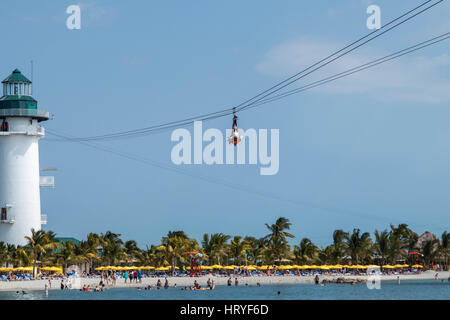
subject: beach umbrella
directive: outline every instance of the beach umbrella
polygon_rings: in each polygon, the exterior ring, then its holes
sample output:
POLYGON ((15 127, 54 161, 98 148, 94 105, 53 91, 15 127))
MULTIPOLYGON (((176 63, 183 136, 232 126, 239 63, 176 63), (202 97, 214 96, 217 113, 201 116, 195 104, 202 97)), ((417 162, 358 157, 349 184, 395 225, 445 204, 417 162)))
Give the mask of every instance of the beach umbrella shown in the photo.
POLYGON ((212 265, 211 268, 216 269, 222 269, 223 267, 223 266, 215 264, 216 265, 212 265))
POLYGON ((367 266, 367 268, 380 268, 380 266, 376 265, 371 265, 367 266))
POLYGON ((423 268, 423 266, 418 264, 416 264, 411 267, 415 268, 423 268))
POLYGON ((259 267, 257 267, 261 270, 273 269, 273 267, 272 266, 264 265, 259 267))
POLYGON ((169 270, 165 267, 159 267, 154 270, 158 271, 164 271, 169 270))
POLYGON ((13 270, 13 268, 7 267, 1 267, 0 270, 0 272, 8 272, 13 270))
POLYGON ((383 265, 382 267, 387 269, 391 269, 396 268, 394 266, 390 265, 383 265))
POLYGON ((142 269, 144 270, 148 270, 155 269, 155 267, 151 266, 143 266, 142 269))
POLYGON ((235 267, 233 266, 226 266, 224 267, 223 268, 223 269, 230 270, 234 270, 235 267))
POLYGON ((19 268, 14 268, 13 271, 32 271, 33 269, 33 267, 17 267, 19 268))

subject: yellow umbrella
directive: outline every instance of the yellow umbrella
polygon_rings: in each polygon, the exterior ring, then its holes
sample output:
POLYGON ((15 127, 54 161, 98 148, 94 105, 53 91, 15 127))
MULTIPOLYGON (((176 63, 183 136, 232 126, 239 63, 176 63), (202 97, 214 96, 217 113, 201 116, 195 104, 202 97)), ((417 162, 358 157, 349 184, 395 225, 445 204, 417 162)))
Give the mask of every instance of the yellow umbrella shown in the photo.
POLYGON ((317 267, 322 270, 329 270, 330 268, 328 266, 324 265, 317 267))
POLYGON ((169 267, 160 267, 155 269, 157 271, 168 271, 169 269, 169 267))
POLYGON ((33 267, 20 267, 16 268, 13 268, 13 271, 32 271, 33 269, 33 267))
POLYGON ((220 269, 224 267, 220 265, 215 264, 217 265, 212 265, 211 268, 216 269, 220 269))
POLYGON ((416 264, 411 267, 415 268, 423 268, 423 266, 418 264, 416 264))
POLYGON ((204 265, 200 266, 200 269, 203 270, 212 270, 213 268, 209 266, 202 266, 204 265))
POLYGON ((151 266, 143 266, 142 269, 144 270, 148 270, 155 269, 155 267, 151 266))
POLYGON ((307 269, 310 267, 307 265, 303 265, 299 266, 299 269, 307 269))
POLYGON ((382 267, 387 269, 391 269, 396 268, 394 266, 390 265, 383 265, 382 267))
POLYGON ((233 266, 226 266, 224 267, 223 268, 223 269, 230 270, 234 270, 235 267, 233 266))
POLYGON ((1 273, 2 272, 6 272, 11 271, 14 269, 12 268, 7 267, 4 267, 0 268, 1 273))
POLYGON ((272 266, 264 265, 257 268, 261 270, 273 269, 273 267, 272 266))

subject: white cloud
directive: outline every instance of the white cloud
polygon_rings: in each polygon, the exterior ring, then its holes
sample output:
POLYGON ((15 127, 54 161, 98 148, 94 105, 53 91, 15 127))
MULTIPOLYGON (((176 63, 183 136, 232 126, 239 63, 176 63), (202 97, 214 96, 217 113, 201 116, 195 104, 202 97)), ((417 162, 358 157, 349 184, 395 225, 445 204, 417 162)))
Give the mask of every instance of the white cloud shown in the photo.
MULTIPOLYGON (((361 94, 378 100, 411 101, 429 103, 434 103, 450 101, 450 82, 449 78, 450 54, 441 54, 433 56, 425 56, 419 51, 414 53, 347 77, 314 89, 315 92, 334 94, 361 94)), ((305 68, 346 45, 333 41, 304 38, 303 39, 287 42, 275 47, 268 52, 264 58, 256 67, 259 72, 283 78, 291 75, 305 68)), ((384 56, 404 48, 399 47, 389 52, 356 51, 333 62, 321 70, 297 82, 294 86, 298 87, 320 79, 343 71, 384 56)))

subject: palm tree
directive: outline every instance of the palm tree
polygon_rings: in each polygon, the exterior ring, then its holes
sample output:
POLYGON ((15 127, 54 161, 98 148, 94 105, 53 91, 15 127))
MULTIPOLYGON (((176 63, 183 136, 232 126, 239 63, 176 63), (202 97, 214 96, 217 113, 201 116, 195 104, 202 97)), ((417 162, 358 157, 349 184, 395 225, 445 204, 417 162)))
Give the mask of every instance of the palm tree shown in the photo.
POLYGON ((327 247, 323 248, 323 247, 319 249, 318 257, 321 263, 324 264, 330 264, 334 263, 335 259, 335 249, 334 245, 328 245, 327 247))
POLYGON ((444 257, 444 264, 447 271, 448 271, 448 257, 450 249, 450 244, 449 246, 450 238, 450 234, 446 231, 442 234, 441 238, 440 249, 441 253, 444 257))
POLYGON ((232 240, 229 249, 230 253, 230 257, 233 259, 235 264, 237 265, 241 265, 244 259, 245 261, 246 259, 246 250, 250 248, 250 246, 244 241, 242 241, 242 237, 240 236, 235 236, 232 240))
POLYGON ((390 235, 390 260, 393 264, 399 259, 407 257, 409 253, 414 250, 418 239, 418 235, 409 228, 407 224, 400 224, 396 227, 391 224, 390 227, 391 228, 390 235))
POLYGON ((175 268, 178 262, 186 262, 188 257, 185 253, 192 250, 196 247, 194 242, 189 239, 182 238, 176 235, 171 237, 164 237, 162 240, 162 244, 159 249, 164 252, 165 258, 170 262, 172 269, 172 273, 175 274, 175 268))
POLYGON ((33 254, 33 275, 37 274, 36 273, 36 266, 38 258, 51 250, 56 248, 58 243, 55 240, 55 235, 52 231, 47 232, 40 230, 36 231, 35 229, 31 229, 31 236, 24 236, 27 241, 27 246, 33 254))
POLYGON ((265 249, 266 251, 266 242, 263 238, 259 238, 251 237, 248 236, 244 238, 244 240, 247 244, 249 252, 246 256, 246 257, 252 264, 256 264, 263 260, 264 254, 265 249))
POLYGON ((77 264, 79 261, 76 251, 76 246, 72 241, 68 240, 63 242, 59 245, 59 247, 57 253, 55 254, 53 258, 54 262, 60 265, 63 265, 65 271, 70 265, 77 264))
POLYGON ((268 245, 269 255, 273 263, 276 257, 276 260, 281 261, 284 255, 285 257, 289 250, 289 246, 287 242, 287 238, 295 238, 295 236, 285 231, 290 229, 291 224, 287 218, 281 217, 276 220, 275 224, 269 225, 266 222, 266 228, 271 232, 263 238, 268 241, 268 245))
POLYGON ((380 264, 383 265, 386 263, 386 260, 390 253, 390 239, 389 232, 386 230, 379 232, 377 229, 375 232, 375 244, 374 248, 376 253, 377 253, 380 258, 380 264))
POLYGON ((92 269, 93 266, 93 261, 99 261, 100 259, 99 255, 101 246, 101 236, 95 233, 89 233, 87 236, 86 245, 89 249, 88 250, 91 254, 92 258, 88 261, 92 269))
POLYGON ((184 231, 169 231, 167 237, 167 238, 171 238, 176 236, 177 237, 183 239, 189 239, 187 235, 184 231))
POLYGON ((6 265, 9 266, 9 264, 14 264, 15 259, 17 251, 17 247, 15 245, 11 244, 6 244, 6 256, 5 254, 6 261, 6 265))
POLYGON ((8 262, 7 255, 7 246, 4 242, 0 241, 0 265, 2 265, 8 262))
POLYGON ((435 261, 439 254, 439 240, 437 239, 433 239, 431 240, 427 240, 422 243, 422 251, 424 262, 424 268, 428 268, 429 265, 435 261))
POLYGON ((124 251, 126 255, 126 258, 127 262, 134 262, 139 254, 140 252, 140 250, 137 245, 137 242, 133 240, 129 240, 125 242, 124 247, 124 251))
POLYGON ((28 266, 33 263, 34 259, 34 256, 32 251, 27 247, 21 246, 17 246, 17 248, 15 249, 12 261, 13 261, 13 264, 25 266, 28 266))
POLYGON ((75 246, 75 251, 76 261, 77 261, 84 264, 84 268, 86 273, 88 272, 87 268, 87 264, 92 262, 93 260, 97 260, 99 259, 98 255, 98 251, 97 248, 92 246, 92 244, 88 241, 82 241, 76 245, 75 246))
POLYGON ((350 235, 346 235, 345 239, 347 246, 347 251, 351 258, 353 264, 357 264, 364 259, 370 255, 371 243, 370 233, 366 232, 360 235, 360 229, 353 229, 353 233, 350 235))
POLYGON ((115 264, 119 262, 126 257, 126 256, 123 250, 123 242, 120 238, 121 235, 110 232, 112 231, 108 231, 104 234, 101 234, 100 237, 101 250, 101 254, 104 260, 103 262, 111 265, 115 264))
POLYGON ((343 231, 344 230, 338 229, 340 230, 335 230, 333 233, 333 263, 338 264, 336 263, 340 263, 344 255, 344 253, 346 249, 346 245, 344 241, 344 240, 348 235, 348 233, 343 231))
POLYGON ((294 251, 295 261, 300 264, 306 264, 313 263, 317 258, 317 256, 319 252, 319 248, 313 244, 311 240, 307 238, 303 238, 301 241, 299 246, 294 245, 294 251))
POLYGON ((220 264, 222 263, 224 257, 228 256, 227 255, 226 245, 231 236, 220 233, 214 234, 204 234, 202 244, 203 249, 208 258, 210 265, 215 263, 220 264))

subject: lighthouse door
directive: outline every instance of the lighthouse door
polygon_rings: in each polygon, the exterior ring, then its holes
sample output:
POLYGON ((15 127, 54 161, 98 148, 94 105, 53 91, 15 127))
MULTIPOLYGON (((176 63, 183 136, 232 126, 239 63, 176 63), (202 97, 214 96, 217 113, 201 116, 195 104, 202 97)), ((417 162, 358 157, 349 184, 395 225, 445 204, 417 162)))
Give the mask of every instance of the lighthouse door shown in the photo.
POLYGON ((7 209, 5 208, 1 208, 0 220, 7 220, 7 209))

